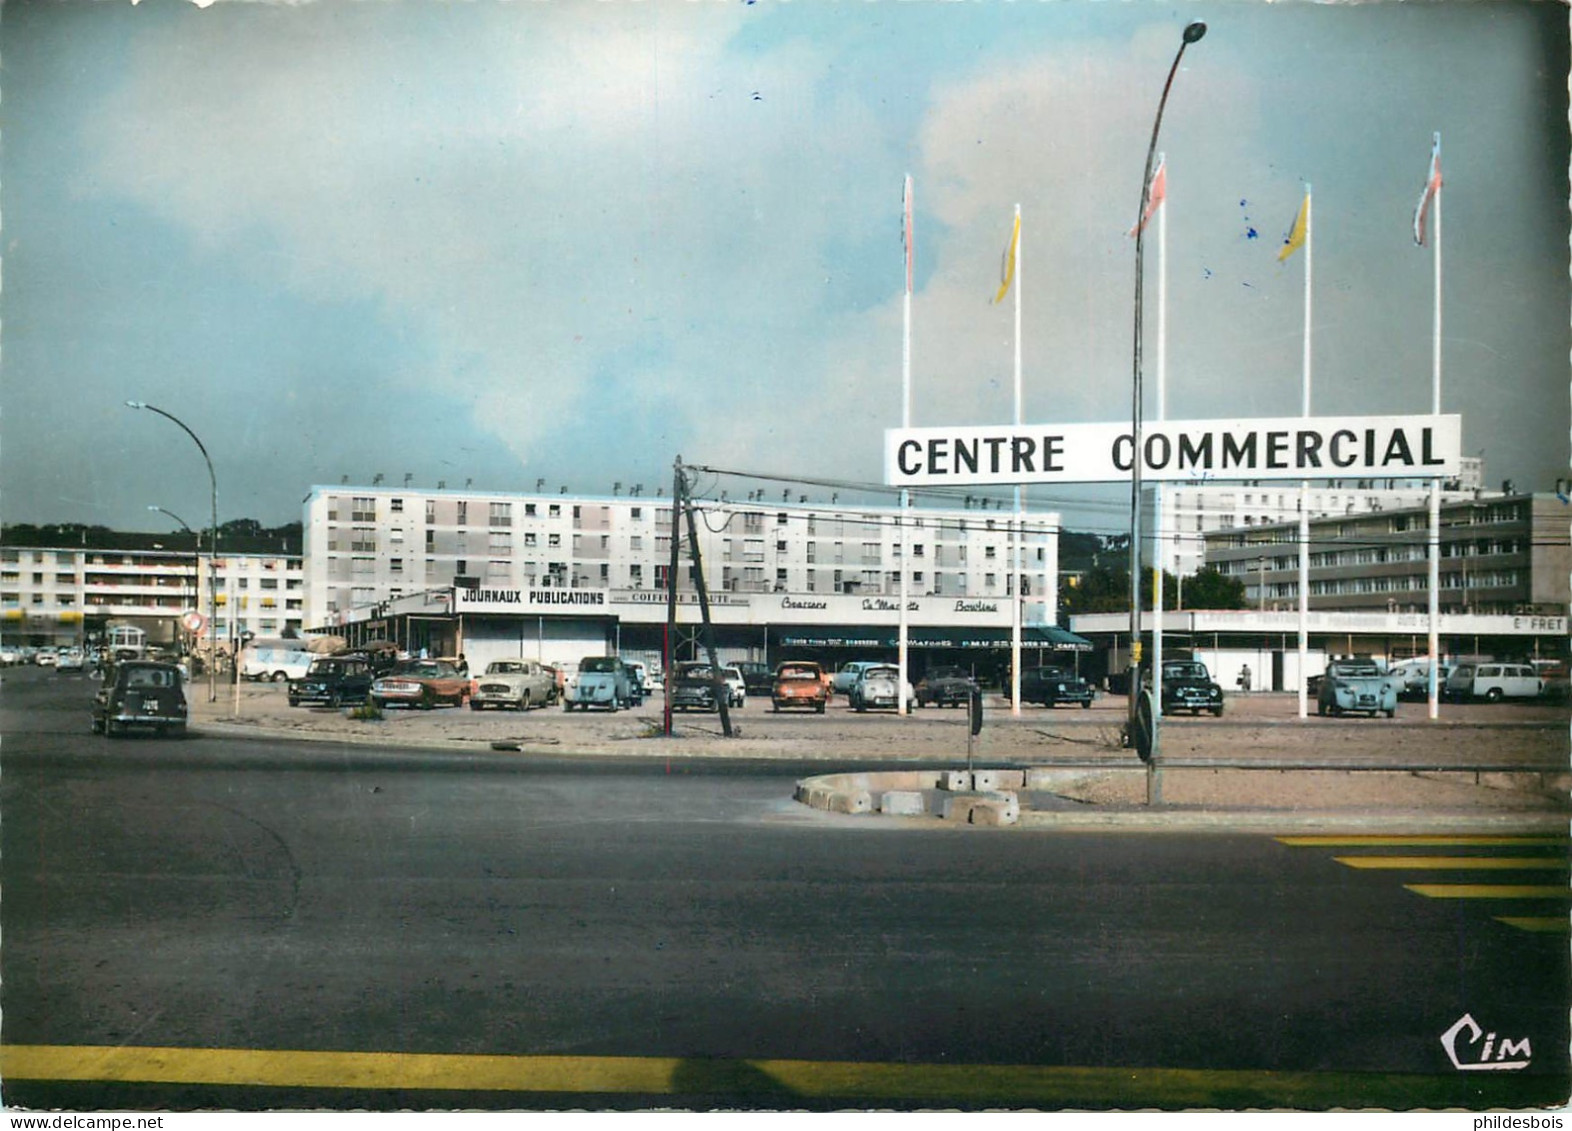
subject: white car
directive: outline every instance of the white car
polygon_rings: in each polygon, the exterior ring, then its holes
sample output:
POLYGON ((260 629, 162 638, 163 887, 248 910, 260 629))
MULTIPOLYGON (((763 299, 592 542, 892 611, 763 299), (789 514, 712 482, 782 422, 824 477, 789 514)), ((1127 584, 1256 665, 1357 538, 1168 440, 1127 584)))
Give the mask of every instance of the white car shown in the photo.
POLYGON ((0 665, 5 667, 19 665, 22 661, 22 654, 19 649, 10 647, 0 648, 0 665))
POLYGON ((490 707, 509 708, 524 711, 536 706, 546 706, 557 702, 556 672, 535 661, 520 657, 494 660, 488 664, 485 671, 476 681, 476 688, 470 699, 470 709, 477 711, 490 707))
POLYGON ((80 673, 86 669, 86 658, 84 653, 81 649, 71 648, 58 653, 56 663, 57 672, 66 673, 64 672, 80 673))
POLYGON ((38 666, 48 666, 52 667, 56 665, 58 661, 58 653, 55 649, 45 648, 36 652, 34 656, 34 663, 38 666))
POLYGON ((831 694, 843 694, 849 697, 853 687, 858 681, 865 670, 886 665, 888 661, 851 661, 843 664, 832 677, 831 694))
POLYGON ((730 692, 728 707, 744 707, 746 700, 746 687, 744 678, 740 670, 733 666, 724 666, 722 670, 722 676, 730 692))

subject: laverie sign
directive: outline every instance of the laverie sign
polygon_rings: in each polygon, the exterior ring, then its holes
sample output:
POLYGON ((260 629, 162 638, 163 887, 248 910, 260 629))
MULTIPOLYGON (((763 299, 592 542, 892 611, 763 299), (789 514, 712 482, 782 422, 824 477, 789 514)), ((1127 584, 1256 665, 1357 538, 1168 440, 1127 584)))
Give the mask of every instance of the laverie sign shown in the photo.
MULTIPOLYGON (((1461 422, 1456 414, 1382 417, 1304 417, 1219 421, 1158 421, 1144 426, 1141 446, 1141 477, 1151 481, 1184 482, 1366 478, 1430 478, 1455 476, 1461 468, 1461 422)), ((885 481, 893 486, 1103 482, 1129 480, 1136 455, 1134 438, 1126 423, 901 429, 885 432, 885 481)))

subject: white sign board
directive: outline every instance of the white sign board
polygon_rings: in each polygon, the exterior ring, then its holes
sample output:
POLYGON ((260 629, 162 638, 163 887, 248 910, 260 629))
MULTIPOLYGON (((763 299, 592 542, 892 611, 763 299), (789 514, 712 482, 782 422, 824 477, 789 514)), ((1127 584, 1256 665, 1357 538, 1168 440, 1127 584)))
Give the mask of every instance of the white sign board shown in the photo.
MULTIPOLYGON (((1363 478, 1430 478, 1455 476, 1461 469, 1461 417, 1453 414, 1374 417, 1304 417, 1201 421, 1155 421, 1142 425, 1142 477, 1148 481, 1196 483, 1239 480, 1301 480, 1363 478)), ((1129 424, 1090 424, 891 429, 885 432, 885 483, 897 487, 1112 482, 1131 479, 1133 439, 1129 424)))

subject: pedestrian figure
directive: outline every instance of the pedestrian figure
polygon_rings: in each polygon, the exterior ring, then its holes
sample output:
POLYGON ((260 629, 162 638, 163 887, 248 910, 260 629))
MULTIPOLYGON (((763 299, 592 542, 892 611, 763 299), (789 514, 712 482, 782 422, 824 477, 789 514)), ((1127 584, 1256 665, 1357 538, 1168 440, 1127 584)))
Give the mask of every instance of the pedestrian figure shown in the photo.
POLYGON ((1241 689, 1245 692, 1250 692, 1252 684, 1252 675, 1251 670, 1248 665, 1244 665, 1238 678, 1238 682, 1241 689))

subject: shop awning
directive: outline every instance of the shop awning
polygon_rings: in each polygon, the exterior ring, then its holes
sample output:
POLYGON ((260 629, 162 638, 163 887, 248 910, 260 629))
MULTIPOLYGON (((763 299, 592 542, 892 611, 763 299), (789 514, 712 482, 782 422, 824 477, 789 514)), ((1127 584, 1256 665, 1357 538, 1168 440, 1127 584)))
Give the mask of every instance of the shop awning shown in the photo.
MULTIPOLYGON (((772 638, 783 647, 892 649, 898 647, 898 630, 894 627, 840 626, 793 626, 772 631, 772 638)), ((913 626, 908 629, 908 646, 914 648, 1008 648, 1011 644, 1011 630, 1007 628, 966 628, 913 626)), ((1028 626, 1022 628, 1022 643, 1024 647, 1057 651, 1093 651, 1091 642, 1058 626, 1028 626)))

